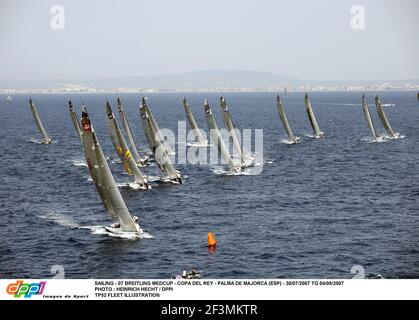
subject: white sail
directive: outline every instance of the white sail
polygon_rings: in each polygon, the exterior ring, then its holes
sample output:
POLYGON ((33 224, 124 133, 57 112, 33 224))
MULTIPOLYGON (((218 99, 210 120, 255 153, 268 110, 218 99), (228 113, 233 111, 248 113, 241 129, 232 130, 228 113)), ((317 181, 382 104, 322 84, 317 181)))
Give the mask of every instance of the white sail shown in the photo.
POLYGON ((69 100, 68 103, 69 111, 72 122, 75 129, 81 141, 82 141, 82 131, 81 126, 76 113, 72 104, 71 100, 69 100))
POLYGON ((294 135, 289 124, 285 111, 284 107, 282 103, 279 95, 277 95, 277 106, 280 118, 283 125, 288 136, 289 142, 293 143, 295 144, 300 142, 300 139, 294 135))
POLYGON ((320 130, 315 116, 312 108, 310 100, 307 93, 305 95, 305 105, 309 120, 314 132, 316 138, 320 138, 324 137, 324 133, 321 131, 320 130))
POLYGON ((232 139, 234 147, 240 159, 242 166, 245 164, 245 157, 239 140, 236 133, 236 128, 233 123, 232 118, 225 100, 224 97, 220 97, 220 105, 223 116, 224 122, 229 133, 232 139))
POLYGON ((111 217, 118 220, 123 231, 139 233, 139 226, 134 223, 133 219, 118 189, 109 167, 107 163, 101 147, 92 126, 85 107, 84 107, 82 111, 81 123, 83 132, 82 137, 83 145, 86 159, 92 179, 95 184, 96 188, 104 206, 108 213, 111 217))
POLYGON ((204 105, 204 109, 206 118, 210 133, 212 141, 212 143, 216 145, 219 152, 225 161, 228 165, 231 173, 237 173, 238 169, 235 166, 227 148, 219 131, 217 124, 207 100, 205 100, 204 105))
POLYGON ((196 141, 200 144, 205 145, 208 143, 207 142, 202 135, 200 130, 196 122, 191 109, 188 103, 186 98, 184 96, 183 101, 183 103, 186 114, 188 120, 192 130, 196 138, 196 141))
POLYGON ((390 138, 397 138, 397 137, 391 126, 383 109, 379 98, 378 95, 375 97, 375 101, 377 112, 382 123, 390 138))
POLYGON ((29 99, 29 102, 32 113, 36 124, 42 136, 41 144, 49 144, 53 141, 52 140, 48 135, 45 130, 43 125, 37 112, 36 107, 32 100, 33 99, 29 99))
POLYGON ((143 165, 147 162, 148 158, 142 159, 139 152, 130 127, 128 120, 124 111, 122 103, 119 98, 117 99, 118 109, 124 129, 127 135, 136 163, 140 165, 143 165))
POLYGON ((112 142, 121 161, 124 169, 142 189, 148 189, 148 187, 146 179, 141 172, 132 156, 131 152, 121 132, 110 105, 108 101, 107 101, 105 109, 108 119, 108 126, 111 137, 112 142))
POLYGON ((155 159, 160 169, 163 173, 167 174, 171 181, 177 183, 182 183, 181 175, 174 167, 170 159, 168 145, 161 133, 156 121, 152 119, 154 119, 148 107, 144 98, 142 98, 140 105, 140 114, 142 119, 144 132, 148 140, 155 159))
POLYGON ((142 123, 143 130, 145 135, 151 151, 153 155, 156 149, 156 145, 155 140, 152 134, 152 130, 153 126, 151 121, 148 116, 145 104, 144 105, 141 101, 140 103, 139 110, 142 123))
POLYGON ((151 121, 151 126, 154 130, 154 131, 157 135, 157 136, 160 141, 164 146, 165 150, 169 153, 167 154, 174 154, 170 146, 166 141, 163 136, 159 127, 156 120, 155 119, 148 106, 144 97, 141 100, 141 105, 142 103, 151 121))
POLYGON ((372 137, 373 141, 376 141, 377 139, 377 134, 372 121, 371 115, 369 110, 368 103, 365 97, 365 95, 362 96, 362 101, 363 111, 369 127, 372 137))

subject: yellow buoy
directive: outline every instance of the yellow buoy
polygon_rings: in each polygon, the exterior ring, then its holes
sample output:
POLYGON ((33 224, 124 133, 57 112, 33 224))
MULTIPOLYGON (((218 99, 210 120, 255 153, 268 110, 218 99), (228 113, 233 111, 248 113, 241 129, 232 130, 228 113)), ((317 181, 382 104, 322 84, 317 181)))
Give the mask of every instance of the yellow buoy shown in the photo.
POLYGON ((217 245, 217 241, 213 233, 209 232, 208 235, 208 247, 215 247, 217 245))

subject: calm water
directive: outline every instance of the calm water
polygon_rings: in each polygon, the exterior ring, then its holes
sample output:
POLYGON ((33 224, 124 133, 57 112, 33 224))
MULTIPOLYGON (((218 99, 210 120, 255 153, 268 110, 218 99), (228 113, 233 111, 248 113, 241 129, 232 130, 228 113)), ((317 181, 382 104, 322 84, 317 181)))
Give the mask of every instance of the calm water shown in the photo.
MULTIPOLYGON (((195 266, 204 271, 207 278, 273 278, 278 277, 301 278, 350 278, 352 265, 362 265, 367 275, 382 275, 389 278, 419 277, 419 107, 415 93, 386 92, 381 94, 383 103, 393 103, 397 106, 385 108, 394 129, 407 137, 385 143, 369 143, 367 126, 362 113, 359 93, 312 93, 311 97, 320 127, 328 137, 323 140, 314 140, 305 136, 310 130, 303 103, 303 93, 291 93, 283 99, 293 131, 304 140, 300 145, 292 146, 280 142, 285 136, 277 113, 274 94, 226 94, 235 123, 241 128, 264 128, 264 169, 261 175, 231 177, 216 174, 207 166, 182 165, 177 167, 187 176, 185 184, 178 186, 159 186, 147 192, 140 192, 127 188, 120 189, 130 211, 140 217, 143 228, 153 235, 154 239, 131 241, 95 234, 81 227, 110 224, 89 175, 88 168, 79 165, 84 157, 80 143, 70 120, 67 107, 67 95, 32 95, 47 131, 56 142, 47 146, 34 143, 39 139, 25 95, 14 96, 12 104, 7 104, 4 96, 0 96, 2 116, 0 123, 0 277, 39 278, 52 277, 50 270, 53 265, 63 265, 67 278, 168 278, 186 268, 195 266), (216 252, 210 253, 206 247, 207 231, 215 232, 219 242, 216 252)), ((161 127, 176 129, 177 120, 186 119, 179 94, 149 94, 149 103, 161 127)), ((105 153, 112 160, 116 158, 107 130, 103 95, 82 95, 105 153)), ((221 126, 217 94, 190 94, 188 98, 198 123, 203 129, 207 129, 202 104, 207 97, 221 126)), ((121 94, 139 146, 146 147, 137 107, 138 95, 121 94)), ((112 162, 111 168, 118 183, 127 180, 118 163, 112 162)), ((378 130, 384 132, 373 107, 371 111, 378 130)), ((80 111, 81 95, 71 95, 74 104, 80 111)), ((149 174, 157 174, 157 168, 153 166, 142 170, 149 174)), ((115 104, 116 95, 108 94, 108 98, 115 104)), ((373 103, 373 94, 368 94, 369 103, 373 103)))

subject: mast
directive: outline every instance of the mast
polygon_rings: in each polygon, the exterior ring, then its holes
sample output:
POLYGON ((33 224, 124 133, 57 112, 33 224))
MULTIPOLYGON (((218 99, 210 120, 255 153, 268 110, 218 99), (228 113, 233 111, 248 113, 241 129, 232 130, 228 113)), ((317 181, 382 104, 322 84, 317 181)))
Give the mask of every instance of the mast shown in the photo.
POLYGON ((396 138, 396 136, 391 126, 383 109, 379 98, 378 95, 375 97, 375 101, 377 112, 384 127, 388 134, 391 138, 396 138))
POLYGON ((140 164, 141 165, 145 164, 146 160, 143 160, 140 155, 129 124, 125 113, 123 109, 123 107, 122 103, 119 98, 117 99, 118 109, 124 129, 127 135, 136 163, 140 164))
POLYGON ((163 139, 161 133, 156 130, 160 130, 156 122, 153 123, 151 112, 148 108, 144 98, 142 97, 140 105, 140 112, 143 124, 143 128, 146 136, 149 143, 155 159, 161 171, 166 174, 173 182, 182 183, 182 180, 180 174, 174 167, 171 161, 169 156, 169 152, 167 148, 168 144, 163 139))
POLYGON ((193 132, 194 132, 197 142, 201 144, 206 144, 206 142, 202 135, 200 130, 196 122, 191 109, 188 103, 186 98, 184 96, 183 100, 183 104, 186 114, 187 118, 189 122, 193 132))
POLYGON ((277 106, 280 118, 283 125, 287 133, 289 140, 290 141, 296 143, 297 143, 297 140, 292 131, 287 118, 284 107, 282 104, 281 100, 279 95, 277 95, 277 106))
POLYGON ((118 220, 123 230, 130 232, 138 232, 135 224, 118 189, 104 155, 101 147, 92 126, 85 107, 83 107, 81 120, 81 124, 83 132, 82 137, 83 146, 86 159, 90 173, 102 202, 109 215, 113 218, 118 220))
POLYGON ((81 126, 76 113, 74 110, 71 100, 69 100, 68 103, 69 111, 72 122, 75 129, 81 141, 82 141, 82 131, 81 126))
POLYGON ((207 100, 205 100, 204 105, 205 114, 210 133, 212 141, 216 144, 219 152, 224 159, 226 163, 228 163, 229 168, 232 173, 237 173, 238 171, 234 164, 232 159, 224 142, 218 128, 217 124, 207 100))
POLYGON ((373 124, 367 101, 365 97, 365 95, 363 95, 362 98, 363 111, 369 127, 372 137, 374 141, 377 140, 377 134, 373 124))
POLYGON ((320 137, 319 138, 324 136, 324 133, 320 131, 317 121, 312 108, 310 100, 307 93, 305 95, 305 105, 309 120, 316 137, 320 137))
POLYGON ((232 138, 233 144, 236 151, 240 158, 241 164, 244 165, 245 161, 243 150, 238 139, 233 121, 226 102, 224 98, 225 97, 220 97, 220 105, 223 116, 224 122, 229 133, 232 138))
POLYGON ((139 184, 142 188, 146 189, 148 188, 146 180, 141 172, 132 156, 130 151, 123 136, 121 132, 110 105, 108 101, 107 101, 105 109, 108 119, 108 126, 111 137, 112 142, 122 163, 124 169, 129 175, 133 177, 135 183, 139 184))
POLYGON ((41 144, 49 144, 53 141, 52 140, 48 135, 45 130, 43 126, 37 111, 36 108, 35 104, 33 103, 32 99, 29 99, 29 102, 32 113, 36 124, 42 136, 41 144))

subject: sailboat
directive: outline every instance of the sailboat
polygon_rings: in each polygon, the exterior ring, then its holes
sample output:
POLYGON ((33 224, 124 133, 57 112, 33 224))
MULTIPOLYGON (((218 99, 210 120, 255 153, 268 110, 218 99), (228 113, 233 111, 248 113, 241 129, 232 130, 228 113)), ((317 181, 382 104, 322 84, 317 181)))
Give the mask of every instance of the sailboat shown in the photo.
POLYGON ((48 135, 46 132, 44 127, 41 121, 35 105, 32 100, 33 99, 29 99, 29 103, 35 122, 42 136, 41 144, 49 144, 53 141, 52 140, 48 135))
POLYGON ((320 130, 315 116, 312 108, 310 100, 307 93, 305 95, 305 105, 308 117, 314 133, 314 137, 318 139, 318 138, 322 138, 325 136, 323 132, 321 131, 320 130))
POLYGON ((9 103, 13 102, 12 101, 12 97, 13 96, 9 95, 6 97, 6 101, 9 103))
POLYGON ((164 138, 154 117, 149 108, 144 97, 141 100, 140 107, 140 109, 142 104, 145 110, 146 110, 148 115, 151 122, 152 127, 153 127, 156 134, 160 141, 164 146, 165 151, 170 155, 174 153, 169 145, 164 138))
POLYGON ((143 166, 148 162, 148 157, 142 158, 140 155, 129 124, 125 113, 123 107, 121 100, 118 97, 117 101, 118 109, 124 129, 129 141, 135 160, 138 165, 143 166))
POLYGON ((72 104, 71 100, 68 101, 68 106, 71 119, 74 127, 79 137, 81 142, 82 142, 82 129, 76 113, 72 104))
POLYGON ((139 169, 122 134, 114 115, 110 105, 107 100, 105 109, 108 119, 108 127, 112 142, 121 161, 124 169, 133 179, 136 184, 143 190, 147 190, 149 187, 147 183, 147 179, 143 175, 139 169))
POLYGON ((277 106, 280 118, 283 125, 288 136, 288 142, 292 144, 296 144, 300 143, 300 138, 295 136, 292 131, 287 118, 284 107, 281 101, 281 99, 279 95, 277 95, 277 106))
POLYGON ((369 127, 373 141, 376 142, 378 137, 372 121, 371 115, 369 109, 367 101, 365 97, 365 95, 362 96, 362 101, 363 111, 369 127))
POLYGON ((380 98, 379 98, 377 94, 375 98, 376 109, 380 119, 382 123, 390 138, 391 139, 396 139, 399 137, 399 133, 395 133, 392 128, 389 122, 381 104, 380 98))
POLYGON ((184 97, 183 100, 183 104, 186 114, 188 120, 192 130, 195 136, 196 142, 197 144, 193 146, 200 146, 207 147, 208 145, 208 141, 204 139, 200 130, 196 122, 191 109, 187 101, 186 97, 184 97))
POLYGON ((234 125, 230 112, 224 97, 220 96, 220 105, 225 125, 232 139, 234 148, 240 158, 240 162, 242 167, 245 166, 245 158, 244 153, 237 135, 236 128, 234 125))
POLYGON ((106 160, 88 115, 86 108, 83 106, 81 119, 82 133, 82 141, 86 159, 91 176, 101 200, 110 217, 118 221, 117 223, 105 228, 107 231, 117 235, 133 235, 137 237, 141 237, 142 231, 138 223, 138 218, 131 215, 119 191, 106 160))
POLYGON ((239 169, 235 166, 227 148, 219 131, 217 124, 207 100, 205 100, 204 105, 204 110, 212 141, 212 143, 216 145, 219 153, 227 164, 231 173, 238 173, 239 169))
POLYGON ((143 99, 142 97, 140 105, 140 115, 142 120, 143 128, 144 132, 153 154, 156 161, 160 169, 163 173, 168 175, 169 181, 176 184, 182 183, 181 175, 180 172, 175 169, 171 161, 169 156, 170 152, 168 145, 161 133, 156 121, 154 119, 149 108, 148 107, 144 97, 143 99))

